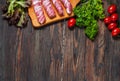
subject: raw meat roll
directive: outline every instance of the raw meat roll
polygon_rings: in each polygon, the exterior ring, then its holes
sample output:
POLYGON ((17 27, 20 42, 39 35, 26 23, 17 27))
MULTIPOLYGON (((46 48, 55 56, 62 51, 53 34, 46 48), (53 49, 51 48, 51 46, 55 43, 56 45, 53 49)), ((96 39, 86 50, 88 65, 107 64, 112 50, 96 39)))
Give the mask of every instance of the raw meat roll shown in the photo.
POLYGON ((66 12, 69 14, 73 13, 72 12, 72 6, 69 0, 61 0, 61 1, 65 7, 66 8, 66 12))
POLYGON ((42 0, 42 2, 43 6, 46 11, 46 12, 50 18, 54 18, 56 15, 51 3, 50 0, 42 0))
POLYGON ((56 8, 58 12, 58 14, 62 16, 63 14, 63 10, 61 2, 58 0, 52 0, 52 2, 56 8))
POLYGON ((32 3, 35 13, 40 24, 43 24, 46 20, 42 6, 42 0, 32 0, 32 3))

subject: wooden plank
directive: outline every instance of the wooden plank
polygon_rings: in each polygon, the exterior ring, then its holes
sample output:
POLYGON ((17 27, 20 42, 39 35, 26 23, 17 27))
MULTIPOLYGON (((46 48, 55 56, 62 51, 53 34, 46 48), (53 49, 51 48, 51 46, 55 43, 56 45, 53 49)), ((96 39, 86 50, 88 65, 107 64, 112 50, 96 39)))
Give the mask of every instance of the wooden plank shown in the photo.
POLYGON ((66 24, 68 22, 65 22, 65 24, 63 26, 64 30, 63 31, 63 39, 64 37, 63 44, 64 44, 63 55, 64 59, 63 60, 63 81, 72 81, 73 79, 73 31, 69 31, 69 29, 68 29, 66 24))
MULTIPOLYGON (((4 80, 4 25, 2 24, 0 24, 0 28, 1 26, 0 31, 0 81, 4 80)), ((0 22, 3 23, 1 15, 0 18, 0 22)), ((0 3, 0 7, 1 7, 3 2, 1 0, 0 3)), ((0 16, 1 14, 2 16, 2 12, 0 12, 0 16)))
MULTIPOLYGON (((105 67, 104 65, 105 72, 104 70, 105 76, 105 81, 107 80, 111 81, 115 80, 113 81, 119 81, 120 79, 120 68, 119 70, 120 64, 120 52, 119 54, 120 50, 119 47, 120 43, 120 39, 119 38, 117 39, 113 39, 111 35, 108 34, 112 34, 110 32, 106 31, 105 37, 104 41, 105 40, 106 45, 105 50, 104 63, 105 67)), ((111 1, 113 0, 111 0, 110 3, 114 3, 118 5, 120 4, 120 1, 118 0, 111 1)), ((106 7, 107 8, 109 4, 106 2, 105 1, 106 7)), ((118 12, 120 15, 119 9, 120 7, 118 7, 118 12)), ((120 19, 119 20, 120 22, 120 19)))
POLYGON ((54 26, 50 28, 50 36, 52 41, 51 42, 52 45, 50 51, 51 60, 50 67, 49 80, 47 81, 57 81, 55 80, 60 81, 61 81, 62 75, 62 68, 63 70, 62 66, 63 54, 62 50, 63 48, 63 44, 62 39, 63 41, 62 35, 63 37, 63 33, 62 30, 63 32, 62 24, 61 24, 57 23, 59 24, 53 25, 54 26))
POLYGON ((78 29, 80 28, 76 28, 74 31, 74 42, 73 46, 74 44, 73 51, 73 68, 74 76, 73 80, 76 81, 86 81, 85 74, 85 60, 86 48, 85 50, 86 47, 85 42, 86 44, 86 39, 87 39, 83 30, 84 29, 80 30, 78 29))

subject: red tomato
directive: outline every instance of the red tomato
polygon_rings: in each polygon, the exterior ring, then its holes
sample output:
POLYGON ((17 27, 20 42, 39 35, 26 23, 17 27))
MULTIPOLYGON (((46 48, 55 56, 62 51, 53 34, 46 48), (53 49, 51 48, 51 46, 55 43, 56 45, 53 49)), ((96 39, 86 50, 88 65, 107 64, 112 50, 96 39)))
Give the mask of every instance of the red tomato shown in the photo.
POLYGON ((74 18, 70 18, 68 21, 68 27, 71 28, 76 24, 76 19, 74 18))
POLYGON ((104 18, 104 23, 106 24, 110 24, 111 22, 111 17, 107 16, 109 17, 104 18))
POLYGON ((111 15, 111 19, 114 23, 115 22, 118 20, 118 15, 119 14, 115 13, 111 15))
POLYGON ((117 28, 117 23, 110 23, 108 26, 109 31, 110 30, 114 30, 113 29, 117 28))
POLYGON ((120 34, 120 29, 118 28, 114 28, 116 29, 112 30, 112 36, 115 37, 120 34))
POLYGON ((108 9, 108 13, 111 14, 115 12, 116 12, 117 8, 118 7, 114 4, 113 4, 109 6, 108 9))

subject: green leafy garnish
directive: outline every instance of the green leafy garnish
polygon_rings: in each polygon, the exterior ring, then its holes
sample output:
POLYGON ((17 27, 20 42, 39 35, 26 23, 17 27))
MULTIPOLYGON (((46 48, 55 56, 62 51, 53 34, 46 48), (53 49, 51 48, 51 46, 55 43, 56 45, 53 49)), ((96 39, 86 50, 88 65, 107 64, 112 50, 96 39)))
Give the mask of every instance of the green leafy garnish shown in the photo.
POLYGON ((26 14, 27 10, 26 11, 27 7, 29 7, 31 3, 31 0, 7 0, 5 7, 3 7, 3 14, 4 18, 6 18, 8 20, 9 24, 18 26, 19 27, 23 27, 27 22, 27 17, 26 19, 27 15, 26 17, 27 12, 26 14))
POLYGON ((89 38, 92 40, 94 40, 96 35, 97 35, 98 31, 98 26, 97 22, 99 19, 103 19, 105 17, 104 12, 102 0, 81 0, 81 4, 74 8, 74 13, 76 17, 76 25, 80 27, 85 27, 85 33, 88 37, 89 38))

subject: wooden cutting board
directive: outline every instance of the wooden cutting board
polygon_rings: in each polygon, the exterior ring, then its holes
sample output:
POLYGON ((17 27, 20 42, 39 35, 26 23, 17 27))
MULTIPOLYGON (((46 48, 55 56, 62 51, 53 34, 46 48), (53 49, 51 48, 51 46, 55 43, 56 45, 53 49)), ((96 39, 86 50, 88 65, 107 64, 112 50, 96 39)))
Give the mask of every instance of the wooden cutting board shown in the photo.
MULTIPOLYGON (((44 10, 45 17, 46 17, 46 22, 44 24, 40 24, 37 19, 35 12, 34 12, 33 6, 32 6, 28 8, 28 13, 31 19, 31 20, 34 27, 37 28, 44 26, 45 25, 52 23, 53 22, 59 21, 59 20, 66 19, 66 18, 69 18, 75 15, 73 13, 71 15, 69 15, 66 12, 65 8, 63 7, 64 8, 64 16, 59 16, 56 10, 53 6, 54 9, 56 14, 56 17, 52 19, 50 19, 47 14, 47 15, 44 10)), ((71 3, 73 8, 80 2, 80 0, 70 0, 71 3)), ((63 6, 63 5, 62 5, 63 6)))

